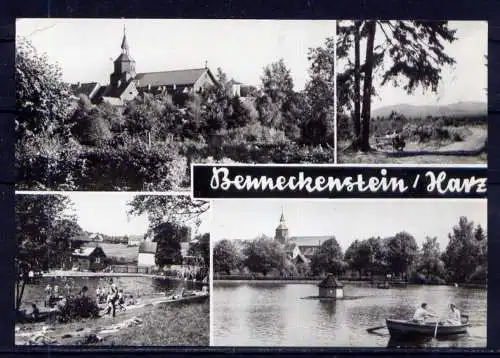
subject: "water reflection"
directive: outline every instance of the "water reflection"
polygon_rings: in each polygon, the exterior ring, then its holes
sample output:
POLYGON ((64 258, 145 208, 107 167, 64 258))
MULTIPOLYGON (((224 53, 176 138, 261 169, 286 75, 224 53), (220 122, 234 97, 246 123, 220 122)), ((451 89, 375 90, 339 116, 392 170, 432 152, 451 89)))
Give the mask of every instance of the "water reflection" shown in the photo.
POLYGON ((249 283, 228 283, 220 284, 214 281, 213 308, 214 344, 218 345, 239 346, 344 346, 367 347, 482 347, 486 346, 486 290, 475 290, 442 286, 413 286, 383 290, 361 284, 345 286, 345 295, 362 298, 351 300, 329 300, 301 299, 304 297, 317 295, 317 286, 310 284, 277 284, 267 282, 249 283), (428 303, 430 309, 438 314, 446 314, 450 302, 456 303, 465 313, 470 315, 471 327, 468 334, 457 339, 403 342, 390 340, 387 329, 381 329, 378 335, 367 333, 366 328, 384 325, 386 318, 410 318, 416 308, 424 301, 428 303))

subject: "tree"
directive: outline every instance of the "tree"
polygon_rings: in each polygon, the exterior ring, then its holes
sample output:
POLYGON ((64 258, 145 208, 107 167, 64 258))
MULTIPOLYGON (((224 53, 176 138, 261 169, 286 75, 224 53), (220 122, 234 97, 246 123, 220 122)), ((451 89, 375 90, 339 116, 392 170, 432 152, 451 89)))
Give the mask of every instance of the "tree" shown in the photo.
POLYGON ((213 268, 214 272, 219 273, 224 273, 229 275, 232 270, 239 268, 242 262, 242 258, 240 253, 234 243, 229 240, 221 240, 214 245, 213 254, 213 268))
POLYGON ((426 237, 426 239, 422 246, 418 268, 418 271, 424 272, 427 280, 431 279, 434 277, 442 277, 444 272, 444 264, 441 259, 441 253, 437 237, 429 238, 431 237, 426 237))
POLYGON ((392 237, 387 241, 388 255, 388 262, 392 272, 398 274, 407 273, 417 257, 418 251, 418 246, 413 236, 405 232, 401 232, 392 237))
POLYGON ((482 241, 486 239, 486 234, 484 230, 481 225, 478 225, 474 233, 474 236, 477 241, 482 241))
POLYGON ((180 243, 186 240, 188 233, 188 228, 172 222, 165 222, 156 226, 152 229, 153 237, 153 241, 157 243, 157 248, 155 256, 155 263, 161 267, 167 265, 182 264, 181 246, 180 243))
POLYGON ((129 214, 139 216, 143 214, 147 214, 151 226, 153 227, 165 222, 172 222, 182 224, 192 221, 198 225, 200 222, 200 217, 210 209, 210 202, 199 200, 193 200, 188 196, 180 195, 176 196, 136 195, 128 205, 130 207, 129 214))
POLYGON ((448 245, 444 253, 442 258, 444 262, 449 278, 455 282, 460 283, 466 282, 475 271, 479 265, 484 265, 486 257, 482 253, 480 244, 485 241, 477 241, 475 236, 474 223, 465 217, 460 217, 458 225, 454 226, 451 233, 448 235, 449 239, 448 245))
POLYGON ((360 277, 362 275, 362 271, 368 267, 368 261, 364 254, 364 252, 360 252, 360 248, 361 244, 359 240, 355 240, 347 249, 344 256, 344 259, 348 265, 352 270, 358 271, 360 277))
POLYGON ((48 270, 60 264, 54 257, 64 258, 71 254, 72 247, 69 241, 73 235, 81 230, 73 218, 67 213, 70 203, 68 197, 61 195, 19 195, 16 199, 15 221, 16 225, 17 254, 15 259, 16 269, 16 309, 20 309, 25 285, 29 277, 29 271, 37 271, 48 270))
POLYGON ((67 121, 70 110, 70 94, 69 87, 62 80, 62 72, 58 66, 49 63, 46 55, 39 54, 28 40, 21 38, 16 43, 16 135, 18 139, 27 139, 42 133, 49 135, 58 134, 65 136, 69 135, 69 127, 67 121))
POLYGON ((265 276, 272 270, 276 270, 281 272, 285 265, 285 254, 280 245, 274 240, 264 236, 258 238, 247 242, 243 251, 244 257, 245 255, 244 263, 251 272, 261 273, 265 276))
POLYGON ((311 259, 311 270, 315 275, 329 273, 337 274, 343 272, 346 266, 345 262, 343 260, 343 255, 342 250, 340 246, 334 237, 333 237, 323 242, 311 259))
POLYGON ((256 102, 260 120, 264 125, 285 131, 289 136, 295 133, 297 129, 297 119, 294 113, 294 100, 293 81, 290 70, 286 66, 282 58, 278 62, 272 63, 265 67, 263 76, 261 78, 261 89, 262 95, 257 98, 256 102))
POLYGON ((201 235, 197 235, 194 239, 194 243, 190 247, 188 251, 189 255, 201 258, 203 261, 203 266, 208 269, 210 261, 210 233, 205 233, 201 235))
POLYGON ((112 134, 110 128, 110 124, 103 115, 99 107, 93 107, 93 106, 87 96, 83 95, 79 98, 78 106, 73 115, 71 120, 74 124, 71 130, 72 135, 82 144, 94 146, 102 144, 103 142, 112 139, 112 134))
POLYGON ((309 71, 311 78, 307 84, 305 90, 308 107, 303 116, 302 129, 302 138, 307 144, 319 145, 334 144, 334 112, 335 88, 334 84, 335 80, 335 40, 331 37, 326 39, 322 47, 313 48, 309 50, 308 59, 311 63, 309 71))
POLYGON ((354 56, 354 61, 348 60, 346 71, 341 73, 338 78, 341 88, 355 93, 351 95, 339 94, 339 104, 344 105, 350 100, 354 100, 355 106, 354 120, 356 141, 358 132, 357 124, 362 119, 361 134, 361 150, 366 151, 370 149, 369 140, 370 126, 371 98, 374 94, 373 87, 373 77, 374 71, 380 64, 384 63, 381 84, 391 83, 395 86, 402 86, 405 91, 410 94, 418 87, 436 92, 440 81, 442 68, 446 65, 451 65, 456 61, 444 52, 444 42, 454 42, 456 30, 448 29, 448 21, 406 21, 366 20, 352 23, 341 21, 339 25, 337 48, 341 58, 350 58, 354 56), (359 111, 357 98, 358 84, 361 80, 361 75, 363 81, 361 118, 357 118, 359 111), (361 40, 365 40, 365 62, 360 65, 360 52, 358 47, 361 40), (376 42, 378 32, 382 40, 376 42), (354 44, 354 54, 350 50, 354 44))

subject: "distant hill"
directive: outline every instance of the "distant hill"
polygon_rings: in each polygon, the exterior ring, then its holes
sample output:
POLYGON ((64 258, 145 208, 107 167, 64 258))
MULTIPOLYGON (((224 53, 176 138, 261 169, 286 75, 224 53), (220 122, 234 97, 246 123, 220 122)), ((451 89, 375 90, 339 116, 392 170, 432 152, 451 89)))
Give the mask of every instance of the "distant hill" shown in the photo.
POLYGON ((480 102, 459 102, 441 106, 433 105, 420 106, 405 104, 391 105, 382 107, 372 111, 372 118, 381 117, 389 117, 393 111, 406 117, 415 118, 424 118, 428 116, 464 117, 471 116, 469 117, 486 116, 487 114, 487 104, 480 102))

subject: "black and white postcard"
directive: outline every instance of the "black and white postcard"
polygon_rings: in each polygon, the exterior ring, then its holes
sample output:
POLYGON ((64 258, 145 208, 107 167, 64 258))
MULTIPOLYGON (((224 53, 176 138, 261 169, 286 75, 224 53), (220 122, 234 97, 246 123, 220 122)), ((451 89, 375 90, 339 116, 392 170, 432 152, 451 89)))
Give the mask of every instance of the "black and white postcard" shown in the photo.
POLYGON ((165 19, 161 20, 77 19, 19 19, 16 28, 16 93, 18 109, 16 123, 16 165, 18 190, 176 191, 189 189, 191 163, 269 163, 310 162, 335 163, 334 78, 336 21, 286 21, 165 19))
POLYGON ((208 218, 209 202, 191 201, 188 196, 145 196, 115 193, 86 193, 52 194, 17 194, 16 199, 16 235, 18 250, 16 258, 15 305, 16 314, 15 345, 38 345, 72 346, 76 345, 121 346, 207 346, 209 342, 209 295, 210 239, 208 218))
POLYGON ((486 347, 487 267, 487 207, 485 199, 459 199, 323 200, 281 200, 241 200, 235 210, 233 200, 217 200, 212 203, 213 274, 212 343, 220 346, 399 347, 449 348, 454 347, 486 347))
POLYGON ((337 69, 337 115, 338 163, 461 164, 487 164, 487 57, 488 24, 484 21, 401 21, 363 20, 347 21, 338 21, 336 44, 338 64, 337 69))

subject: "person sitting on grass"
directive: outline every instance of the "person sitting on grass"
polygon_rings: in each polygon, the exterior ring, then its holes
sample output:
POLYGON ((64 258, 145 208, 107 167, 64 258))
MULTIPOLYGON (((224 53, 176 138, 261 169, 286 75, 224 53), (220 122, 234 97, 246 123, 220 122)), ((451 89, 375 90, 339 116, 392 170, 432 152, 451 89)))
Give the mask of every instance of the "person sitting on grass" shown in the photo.
POLYGON ((422 302, 421 307, 419 307, 415 312, 413 318, 414 323, 424 324, 426 319, 429 317, 436 317, 435 315, 430 313, 427 309, 427 304, 422 302))

